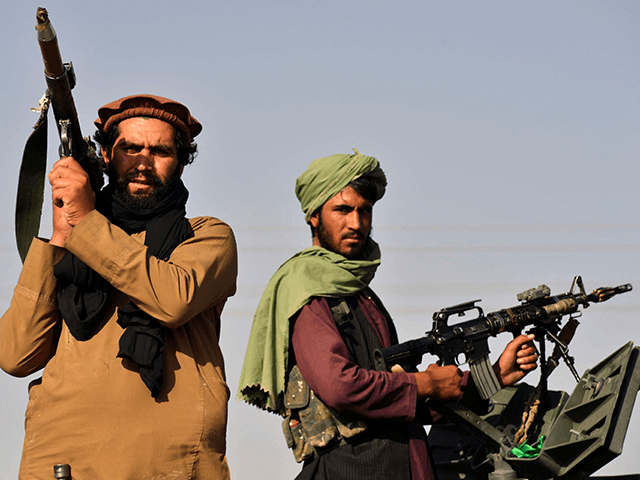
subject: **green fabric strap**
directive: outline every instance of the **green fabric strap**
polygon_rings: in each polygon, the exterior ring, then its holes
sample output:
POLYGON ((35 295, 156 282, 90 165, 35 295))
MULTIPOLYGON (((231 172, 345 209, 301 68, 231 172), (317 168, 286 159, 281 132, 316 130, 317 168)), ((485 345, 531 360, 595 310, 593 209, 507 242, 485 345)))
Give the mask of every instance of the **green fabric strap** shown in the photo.
POLYGON ((22 262, 24 262, 33 238, 38 235, 43 205, 47 154, 47 114, 49 105, 47 100, 42 106, 41 114, 25 146, 22 162, 19 174, 16 204, 15 223, 16 238, 18 249, 22 262))
POLYGON ((537 457, 540 453, 542 449, 546 436, 541 435, 538 441, 533 445, 528 445, 526 441, 521 445, 512 449, 512 453, 518 458, 533 458, 537 457))
POLYGON ((370 238, 364 249, 366 260, 349 260, 340 255, 316 246, 303 250, 285 262, 276 272, 266 287, 255 314, 239 385, 237 398, 266 410, 279 413, 283 410, 282 397, 284 390, 289 347, 290 319, 314 296, 337 297, 350 296, 367 287, 380 263, 380 251, 378 245, 370 238))

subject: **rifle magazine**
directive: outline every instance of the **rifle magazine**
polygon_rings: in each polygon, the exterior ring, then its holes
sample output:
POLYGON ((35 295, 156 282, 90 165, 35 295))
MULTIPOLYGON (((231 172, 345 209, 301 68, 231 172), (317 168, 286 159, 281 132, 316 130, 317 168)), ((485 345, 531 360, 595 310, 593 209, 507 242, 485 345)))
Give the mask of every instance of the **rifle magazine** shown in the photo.
POLYGON ((490 362, 488 354, 477 360, 470 361, 470 366, 471 374, 480 395, 483 400, 487 400, 497 393, 502 388, 490 362))

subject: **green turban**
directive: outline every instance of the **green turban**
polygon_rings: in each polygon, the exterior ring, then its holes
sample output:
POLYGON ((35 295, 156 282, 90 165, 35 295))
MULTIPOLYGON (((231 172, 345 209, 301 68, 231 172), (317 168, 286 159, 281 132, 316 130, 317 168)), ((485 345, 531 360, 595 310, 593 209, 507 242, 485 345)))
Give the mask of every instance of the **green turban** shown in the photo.
POLYGON ((379 200, 384 194, 387 183, 385 175, 376 158, 362 155, 358 150, 354 149, 355 154, 337 154, 327 157, 314 160, 303 174, 299 176, 296 182, 296 195, 301 204, 304 213, 306 222, 310 223, 310 218, 313 213, 342 190, 352 181, 369 173, 376 190, 376 196, 375 201, 379 200))

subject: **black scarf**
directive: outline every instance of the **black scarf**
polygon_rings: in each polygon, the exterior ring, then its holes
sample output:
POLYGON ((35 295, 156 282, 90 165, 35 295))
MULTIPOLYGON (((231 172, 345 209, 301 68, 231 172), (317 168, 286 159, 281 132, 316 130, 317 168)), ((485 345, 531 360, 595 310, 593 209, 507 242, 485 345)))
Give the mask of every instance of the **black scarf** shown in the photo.
MULTIPOLYGON (((167 260, 175 248, 193 235, 193 230, 185 216, 188 191, 179 179, 172 193, 151 209, 145 210, 134 210, 114 195, 113 188, 109 185, 98 194, 96 209, 128 234, 136 233, 146 230, 145 244, 150 255, 162 260, 167 260)), ((58 280, 58 303, 59 309, 72 335, 79 341, 86 341, 94 335, 108 301, 110 286, 103 278, 68 251, 64 258, 54 266, 54 273, 58 280)), ((141 310, 133 302, 118 308, 118 324, 126 330, 119 341, 119 358, 128 357, 138 364, 140 376, 154 398, 159 395, 163 384, 163 372, 164 328, 157 320, 141 310)))

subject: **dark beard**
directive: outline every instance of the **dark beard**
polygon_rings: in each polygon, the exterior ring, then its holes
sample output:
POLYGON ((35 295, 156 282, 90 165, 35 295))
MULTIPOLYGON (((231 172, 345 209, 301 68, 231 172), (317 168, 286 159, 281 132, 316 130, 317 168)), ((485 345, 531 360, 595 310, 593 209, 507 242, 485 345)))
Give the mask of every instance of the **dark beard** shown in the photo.
POLYGON ((349 254, 340 253, 333 244, 331 239, 327 233, 322 220, 322 214, 320 213, 318 217, 318 225, 315 229, 315 234, 320 244, 320 246, 330 251, 343 256, 349 260, 364 260, 363 250, 368 241, 371 237, 372 228, 364 241, 362 247, 359 251, 349 254))
MULTIPOLYGON (((150 173, 145 175, 145 179, 153 185, 154 187, 149 195, 133 195, 129 190, 129 185, 132 179, 140 177, 140 172, 133 172, 128 174, 123 177, 115 179, 115 185, 114 196, 130 207, 135 210, 142 211, 148 210, 152 208, 172 193, 180 176, 180 172, 177 167, 173 174, 165 182, 155 175, 150 173)), ((110 183, 114 182, 115 173, 109 172, 110 183)))

